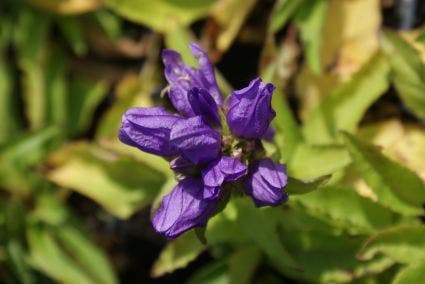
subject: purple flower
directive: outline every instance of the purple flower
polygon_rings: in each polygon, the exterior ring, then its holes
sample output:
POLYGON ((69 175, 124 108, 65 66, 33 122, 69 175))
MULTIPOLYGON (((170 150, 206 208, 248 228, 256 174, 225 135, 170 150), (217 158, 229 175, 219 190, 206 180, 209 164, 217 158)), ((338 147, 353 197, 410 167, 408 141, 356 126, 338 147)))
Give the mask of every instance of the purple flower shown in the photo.
POLYGON ((167 80, 170 85, 169 93, 169 97, 174 107, 182 114, 188 117, 196 115, 188 100, 188 91, 194 87, 199 88, 210 94, 218 105, 222 105, 222 97, 215 78, 214 69, 205 52, 201 49, 199 45, 192 43, 190 46, 191 53, 198 59, 200 69, 188 66, 183 62, 180 54, 172 50, 165 49, 162 53, 162 57, 165 68, 164 72, 167 80))
POLYGON ((174 238, 186 231, 192 228, 205 226, 216 205, 216 198, 208 199, 204 198, 205 188, 200 178, 188 178, 179 182, 177 186, 167 195, 163 199, 160 207, 154 214, 152 222, 153 226, 156 231, 165 235, 169 238, 174 238))
POLYGON ((122 124, 119 133, 119 139, 124 143, 138 148, 143 151, 162 156, 169 156, 177 154, 177 149, 172 146, 169 140, 171 128, 176 122, 180 120, 178 116, 170 114, 161 107, 154 107, 152 108, 131 108, 122 116, 122 124))
POLYGON ((212 126, 220 126, 220 120, 218 111, 218 107, 212 96, 204 89, 193 88, 188 91, 188 100, 190 104, 194 114, 198 116, 202 116, 205 122, 212 126))
POLYGON ((228 104, 229 109, 227 115, 227 122, 232 133, 239 137, 250 139, 255 138, 261 138, 266 132, 269 127, 271 120, 275 117, 275 113, 271 106, 271 100, 274 87, 272 83, 263 83, 260 78, 254 79, 256 80, 251 81, 248 87, 233 92, 229 99, 228 104))
POLYGON ((247 166, 241 162, 237 159, 230 157, 222 156, 209 164, 209 165, 202 170, 202 174, 203 180, 205 185, 212 187, 219 187, 225 182, 233 181, 238 179, 246 174, 247 170, 247 166))
POLYGON ((270 158, 266 158, 255 162, 250 170, 250 174, 245 180, 245 192, 252 197, 257 207, 265 206, 269 205, 274 206, 279 204, 287 199, 287 195, 281 190, 286 186, 287 182, 286 167, 283 165, 275 163, 270 158))
POLYGON ((270 124, 271 120, 276 116, 271 106, 271 98, 274 88, 272 84, 262 82, 259 78, 252 81, 247 88, 234 91, 224 106, 215 78, 213 66, 199 46, 191 43, 190 49, 199 62, 199 69, 185 65, 177 52, 165 49, 162 55, 165 67, 165 75, 170 85, 169 96, 174 107, 180 114, 170 114, 162 108, 134 108, 127 111, 123 117, 119 137, 122 142, 146 152, 166 157, 170 162, 170 167, 179 182, 173 190, 163 198, 160 208, 154 214, 152 222, 156 231, 165 235, 169 238, 174 238, 193 227, 203 227, 216 209, 219 202, 227 200, 223 197, 235 186, 252 197, 256 206, 277 205, 286 200, 287 196, 283 189, 287 184, 286 167, 265 157, 261 139, 273 139, 274 131, 270 124), (226 121, 220 121, 222 112, 226 117, 226 121), (232 187, 227 187, 226 183, 233 183, 232 187))
POLYGON ((186 119, 182 119, 175 123, 170 132, 170 144, 179 151, 184 158, 196 165, 214 160, 218 155, 221 147, 221 138, 220 133, 206 125, 202 117, 200 115, 186 119))

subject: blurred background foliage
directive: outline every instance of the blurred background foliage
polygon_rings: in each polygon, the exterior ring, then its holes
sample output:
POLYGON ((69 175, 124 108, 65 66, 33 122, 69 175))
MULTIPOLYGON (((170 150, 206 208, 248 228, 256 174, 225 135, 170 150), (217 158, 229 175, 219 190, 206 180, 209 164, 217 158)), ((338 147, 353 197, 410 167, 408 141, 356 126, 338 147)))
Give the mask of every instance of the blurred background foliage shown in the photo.
POLYGON ((1 0, 0 8, 0 281, 6 283, 345 283, 425 283, 425 229, 424 225, 425 181, 425 6, 423 1, 401 0, 118 0, 1 0), (196 64, 187 49, 188 42, 197 40, 202 44, 216 64, 220 85, 226 95, 234 88, 242 87, 258 74, 278 87, 274 96, 276 139, 266 148, 287 165, 291 179, 287 189, 290 194, 289 202, 277 208, 255 209, 248 199, 233 198, 223 212, 211 219, 205 232, 206 243, 202 243, 192 231, 168 242, 153 232, 149 220, 150 212, 175 183, 167 164, 164 160, 120 144, 116 137, 122 114, 129 107, 166 103, 160 94, 165 85, 159 55, 163 47, 179 50, 187 62, 196 64))

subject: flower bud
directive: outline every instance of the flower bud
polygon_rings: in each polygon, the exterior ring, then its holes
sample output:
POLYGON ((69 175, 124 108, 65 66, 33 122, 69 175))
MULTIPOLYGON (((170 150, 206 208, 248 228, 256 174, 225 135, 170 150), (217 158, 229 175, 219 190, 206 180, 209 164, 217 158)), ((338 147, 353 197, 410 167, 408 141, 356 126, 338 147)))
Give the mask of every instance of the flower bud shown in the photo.
POLYGON ((276 115, 271 106, 271 100, 274 89, 273 84, 269 83, 264 84, 259 77, 250 83, 248 87, 233 92, 227 103, 229 108, 227 115, 227 122, 232 133, 239 137, 250 139, 257 138, 261 138, 266 132, 269 127, 271 121, 276 115))

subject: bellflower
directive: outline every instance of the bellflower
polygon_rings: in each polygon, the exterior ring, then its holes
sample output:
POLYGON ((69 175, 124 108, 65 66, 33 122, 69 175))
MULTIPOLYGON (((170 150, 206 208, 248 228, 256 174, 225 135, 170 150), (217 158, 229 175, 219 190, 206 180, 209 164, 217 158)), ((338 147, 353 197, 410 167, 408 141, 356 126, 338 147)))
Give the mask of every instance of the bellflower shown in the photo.
POLYGON ((170 169, 174 171, 178 183, 171 192, 164 197, 159 208, 154 212, 152 222, 155 230, 171 239, 192 228, 205 226, 217 209, 218 205, 233 188, 238 188, 252 198, 256 206, 277 206, 288 198, 283 190, 287 182, 286 169, 284 165, 275 162, 265 156, 261 139, 272 139, 274 132, 270 125, 275 113, 271 106, 271 97, 275 87, 270 83, 263 83, 260 78, 252 80, 246 88, 234 91, 224 103, 215 78, 214 69, 205 52, 198 45, 192 43, 189 49, 198 60, 199 68, 189 66, 184 63, 179 53, 171 50, 164 50, 162 56, 165 68, 165 76, 169 84, 167 89, 174 111, 169 112, 160 107, 129 109, 123 116, 119 137, 122 142, 146 152, 161 156, 170 161, 170 169))

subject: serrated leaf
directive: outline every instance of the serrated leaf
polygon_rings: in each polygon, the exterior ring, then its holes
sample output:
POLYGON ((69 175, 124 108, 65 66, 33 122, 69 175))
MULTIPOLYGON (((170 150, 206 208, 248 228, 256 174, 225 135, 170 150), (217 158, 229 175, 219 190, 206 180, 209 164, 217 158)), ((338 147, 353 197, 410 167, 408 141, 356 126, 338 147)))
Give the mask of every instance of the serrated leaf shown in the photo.
POLYGON ((385 206, 395 211, 405 215, 418 215, 423 213, 423 204, 425 204, 425 184, 416 174, 403 166, 389 159, 372 146, 358 140, 346 132, 343 136, 346 144, 352 158, 355 166, 363 178, 376 194, 379 202, 385 206))
POLYGON ((389 67, 383 55, 378 53, 366 64, 365 64, 359 72, 355 74, 351 80, 339 87, 325 98, 312 112, 305 122, 303 129, 304 136, 308 142, 313 143, 323 144, 335 142, 339 130, 344 130, 350 132, 354 132, 367 109, 383 94, 388 87, 389 83, 388 79, 389 67))
POLYGON ((300 204, 309 212, 318 218, 344 229, 352 233, 369 233, 389 225, 393 223, 394 219, 394 215, 391 211, 367 198, 360 196, 353 189, 339 186, 326 186, 318 190, 302 196, 291 196, 290 201, 300 204))
POLYGON ((295 178, 304 180, 315 179, 325 175, 331 174, 347 166, 352 161, 346 149, 342 146, 335 145, 321 146, 310 145, 303 143, 298 146, 294 151, 291 158, 287 163, 288 175, 295 178))
POLYGON ((206 15, 210 7, 215 0, 187 0, 183 1, 169 0, 158 0, 154 1, 146 0, 105 0, 104 2, 106 6, 118 14, 127 19, 147 26, 157 31, 161 31, 163 32, 177 25, 187 25, 205 15, 206 15))
POLYGON ((394 77, 395 86, 404 104, 416 115, 421 119, 425 119, 425 66, 418 52, 407 42, 395 33, 393 32, 387 31, 383 38, 383 48, 391 65, 394 77))
POLYGON ((163 175, 145 164, 126 157, 117 156, 114 154, 94 145, 90 145, 82 143, 68 146, 51 157, 50 162, 56 167, 47 174, 49 179, 62 186, 76 191, 94 200, 98 203, 106 210, 118 217, 123 218, 128 218, 137 210, 153 201, 156 194, 161 187, 165 179, 163 175))
POLYGON ((379 232, 372 236, 367 240, 358 254, 359 257, 363 259, 370 259, 379 254, 383 254, 398 262, 405 263, 416 263, 425 257, 425 226, 417 224, 419 225, 401 225, 388 228, 379 232))
POLYGON ((152 277, 160 277, 167 273, 171 273, 177 269, 184 268, 192 261, 198 257, 201 252, 206 248, 197 238, 194 231, 190 231, 182 235, 178 238, 169 242, 166 246, 161 252, 158 258, 153 265, 151 273, 152 277))
POLYGON ((412 284, 421 283, 425 281, 425 258, 416 263, 412 264, 411 264, 405 268, 400 271, 394 278, 392 284, 412 284))

